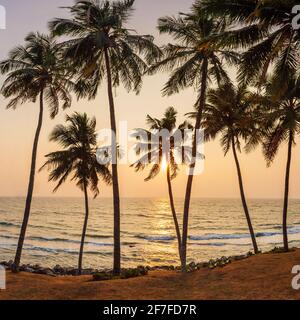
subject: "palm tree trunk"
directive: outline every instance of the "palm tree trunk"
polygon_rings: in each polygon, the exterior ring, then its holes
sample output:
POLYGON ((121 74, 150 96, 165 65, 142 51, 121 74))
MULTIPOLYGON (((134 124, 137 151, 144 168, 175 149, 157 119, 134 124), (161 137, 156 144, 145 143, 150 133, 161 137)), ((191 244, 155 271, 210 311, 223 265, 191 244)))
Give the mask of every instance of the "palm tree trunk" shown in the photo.
POLYGON ((196 122, 195 129, 195 133, 192 150, 192 156, 194 160, 190 165, 190 170, 186 190, 184 207, 183 228, 182 238, 181 255, 181 266, 182 272, 186 272, 186 266, 187 244, 188 233, 189 215, 190 203, 191 197, 195 165, 196 167, 197 147, 197 131, 200 130, 201 126, 203 110, 205 106, 207 86, 208 61, 204 59, 202 67, 201 88, 200 96, 199 101, 199 107, 196 122))
POLYGON ((178 242, 178 249, 180 260, 181 262, 181 234, 179 225, 178 221, 175 207, 173 194, 172 187, 170 172, 170 168, 168 165, 167 172, 167 176, 168 188, 170 204, 173 218, 178 242))
POLYGON ((78 275, 81 275, 82 273, 82 264, 84 247, 86 234, 88 224, 89 214, 89 205, 87 189, 86 184, 84 186, 85 208, 85 217, 84 224, 82 232, 81 244, 80 248, 78 266, 78 275))
POLYGON ((286 168, 285 185, 284 203, 283 212, 283 237, 284 249, 287 253, 289 250, 288 236, 287 227, 287 217, 288 213, 289 197, 289 186, 290 172, 292 157, 293 136, 292 130, 291 132, 290 130, 289 138, 288 151, 288 155, 286 168))
POLYGON ((39 138, 42 126, 43 118, 43 89, 40 94, 40 109, 37 129, 36 130, 32 152, 31 167, 27 195, 24 213, 23 220, 20 233, 16 252, 14 262, 12 269, 13 272, 18 272, 21 259, 22 251, 26 232, 28 224, 30 213, 34 185, 36 166, 37 150, 38 148, 39 138))
POLYGON ((258 254, 259 252, 253 227, 252 224, 248 208, 244 190, 243 183, 242 175, 240 166, 239 161, 236 150, 235 141, 233 137, 232 142, 232 148, 236 165, 237 169, 239 183, 241 198, 248 226, 251 237, 254 250, 255 254, 258 254))
POLYGON ((114 254, 113 271, 114 275, 119 275, 121 271, 121 252, 120 229, 120 198, 118 176, 117 152, 117 148, 116 133, 117 135, 114 101, 113 97, 112 82, 110 62, 109 58, 108 49, 106 48, 104 52, 105 54, 105 58, 107 74, 108 94, 110 110, 111 129, 113 134, 112 139, 112 152, 113 156, 112 161, 112 175, 113 193, 114 215, 114 254))

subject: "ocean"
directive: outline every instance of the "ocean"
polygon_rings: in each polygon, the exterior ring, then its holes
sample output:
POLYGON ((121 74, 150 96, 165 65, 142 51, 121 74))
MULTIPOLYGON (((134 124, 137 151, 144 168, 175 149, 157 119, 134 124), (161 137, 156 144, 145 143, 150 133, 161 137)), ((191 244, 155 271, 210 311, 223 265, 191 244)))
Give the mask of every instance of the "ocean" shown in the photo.
MULTIPOLYGON (((22 263, 39 264, 46 267, 52 267, 58 264, 67 267, 76 267, 77 262, 84 216, 84 200, 79 198, 34 198, 32 206, 32 210, 23 252, 22 263)), ((122 199, 122 261, 124 267, 134 267, 140 265, 158 266, 167 265, 179 265, 177 250, 177 244, 172 217, 167 199, 122 199)), ((191 204, 188 252, 188 261, 202 262, 225 256, 244 254, 253 249, 240 199, 193 199, 191 204)), ((113 242, 113 213, 112 199, 100 199, 90 200, 90 218, 84 254, 84 268, 111 268, 112 264, 113 242)), ((281 225, 282 200, 249 200, 249 206, 259 246, 263 252, 282 245, 281 225)), ((24 198, 0 198, 0 262, 13 259, 16 248, 24 206, 24 198)), ((300 200, 291 200, 289 210, 289 238, 291 246, 300 247, 300 200)), ((180 222, 182 222, 183 200, 177 199, 176 204, 180 222)))

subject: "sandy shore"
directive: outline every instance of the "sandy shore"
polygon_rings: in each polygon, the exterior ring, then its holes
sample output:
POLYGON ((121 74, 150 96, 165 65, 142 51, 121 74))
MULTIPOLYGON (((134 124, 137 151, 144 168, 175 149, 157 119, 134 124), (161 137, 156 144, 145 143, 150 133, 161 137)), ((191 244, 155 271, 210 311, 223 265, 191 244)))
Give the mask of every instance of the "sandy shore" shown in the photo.
POLYGON ((193 299, 197 300, 218 299, 300 299, 300 291, 292 290, 291 283, 293 276, 291 272, 294 265, 300 265, 300 249, 290 253, 280 254, 262 254, 242 261, 238 261, 224 267, 211 270, 205 269, 189 274, 183 275, 179 272, 167 271, 151 271, 148 276, 133 279, 98 282, 92 282, 90 276, 74 277, 53 277, 23 273, 17 275, 7 272, 7 290, 0 292, 0 300, 6 299, 21 300, 27 299, 34 300, 38 299, 45 300, 59 299, 64 300, 74 299, 93 300, 102 300, 119 299, 123 300, 140 299, 176 299, 193 299))

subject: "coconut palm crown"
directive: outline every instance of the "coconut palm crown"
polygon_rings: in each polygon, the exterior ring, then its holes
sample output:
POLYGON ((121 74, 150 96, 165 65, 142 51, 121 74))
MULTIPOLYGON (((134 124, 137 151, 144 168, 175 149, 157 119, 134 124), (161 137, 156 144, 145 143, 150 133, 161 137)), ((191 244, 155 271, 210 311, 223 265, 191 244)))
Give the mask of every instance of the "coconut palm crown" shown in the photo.
POLYGON ((175 206, 173 192, 172 181, 177 177, 179 170, 179 164, 185 164, 188 162, 191 155, 191 147, 185 145, 186 134, 185 130, 192 130, 193 128, 189 122, 185 121, 176 128, 177 118, 177 111, 172 107, 170 107, 165 111, 163 119, 154 118, 148 115, 146 121, 150 130, 141 129, 137 129, 134 135, 138 141, 135 147, 137 156, 141 157, 132 165, 137 173, 144 170, 149 166, 151 166, 150 171, 145 181, 149 181, 157 177, 161 170, 165 171, 167 180, 170 205, 178 243, 178 253, 181 260, 181 233, 175 206))
POLYGON ((42 95, 49 108, 51 119, 57 115, 60 104, 63 109, 71 107, 72 99, 69 90, 74 88, 73 82, 70 79, 72 75, 68 66, 62 58, 62 46, 56 42, 53 37, 37 33, 30 33, 25 39, 25 46, 20 46, 10 51, 8 59, 0 62, 0 72, 7 75, 2 87, 1 92, 5 98, 12 98, 6 107, 16 109, 17 106, 26 102, 35 102, 38 96, 42 95))
POLYGON ((72 15, 72 19, 63 19, 59 18, 55 19, 49 23, 50 29, 54 35, 63 35, 72 38, 64 44, 68 45, 65 54, 66 58, 71 60, 79 68, 78 85, 77 87, 79 96, 83 96, 87 95, 91 98, 95 98, 99 87, 103 80, 108 76, 107 71, 107 55, 109 59, 110 69, 112 80, 112 84, 115 88, 121 84, 128 90, 140 91, 142 82, 142 77, 147 69, 147 64, 156 60, 161 54, 160 50, 153 42, 154 38, 149 35, 138 35, 134 30, 128 29, 125 26, 131 16, 133 9, 134 0, 116 1, 117 2, 105 1, 89 1, 77 1, 75 5, 67 8, 72 15))
POLYGON ((96 122, 95 118, 89 119, 86 113, 82 114, 76 112, 71 116, 66 116, 66 122, 69 126, 63 125, 59 125, 55 127, 50 136, 50 141, 58 143, 64 150, 51 153, 46 156, 47 160, 42 169, 45 168, 51 169, 51 173, 49 177, 49 182, 58 182, 53 192, 56 192, 67 179, 72 175, 71 180, 76 181, 76 185, 82 190, 89 187, 95 198, 99 195, 99 190, 98 186, 100 177, 104 182, 109 184, 111 181, 111 175, 108 166, 98 163, 97 158, 97 145, 96 122))
POLYGON ((288 87, 287 79, 289 75, 299 68, 299 62, 298 53, 300 42, 300 30, 295 30, 292 23, 294 17, 293 8, 300 3, 296 0, 270 0, 266 1, 258 0, 198 0, 196 5, 203 14, 224 20, 227 27, 226 31, 221 33, 217 38, 219 39, 219 45, 225 48, 236 48, 240 49, 244 52, 242 56, 239 74, 239 80, 247 84, 258 81, 259 84, 263 84, 267 81, 268 72, 274 72, 274 84, 278 90, 277 95, 283 94, 288 87))

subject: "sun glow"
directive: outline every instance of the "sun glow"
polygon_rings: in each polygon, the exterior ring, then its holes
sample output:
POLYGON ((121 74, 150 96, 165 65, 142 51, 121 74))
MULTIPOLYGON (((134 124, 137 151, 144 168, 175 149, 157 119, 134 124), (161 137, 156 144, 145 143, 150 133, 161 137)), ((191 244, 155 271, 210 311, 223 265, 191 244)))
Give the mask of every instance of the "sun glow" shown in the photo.
POLYGON ((161 166, 163 172, 166 172, 168 168, 168 163, 166 158, 164 157, 162 161, 161 166))

